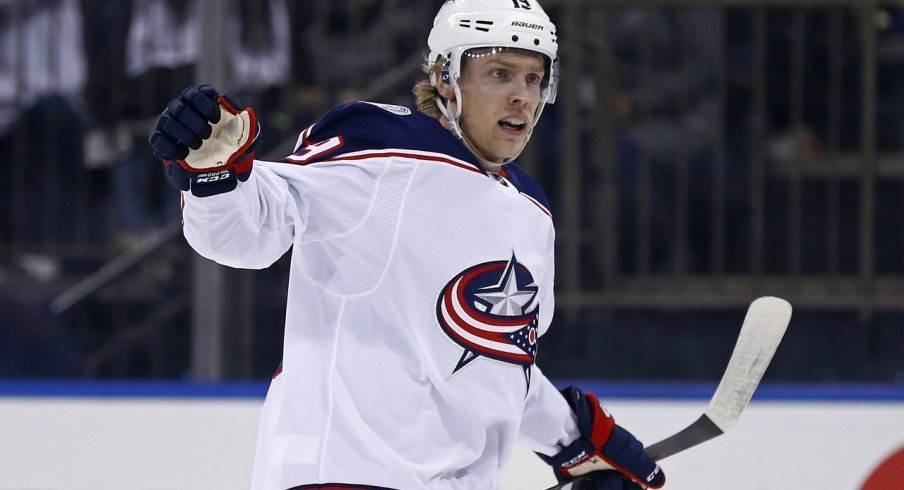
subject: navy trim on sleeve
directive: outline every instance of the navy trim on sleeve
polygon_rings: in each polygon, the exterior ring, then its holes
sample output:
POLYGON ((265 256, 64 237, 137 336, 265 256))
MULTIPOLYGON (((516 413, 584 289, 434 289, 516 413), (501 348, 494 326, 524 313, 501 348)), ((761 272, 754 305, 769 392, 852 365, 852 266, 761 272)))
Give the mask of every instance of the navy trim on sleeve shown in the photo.
POLYGON ((505 173, 504 176, 522 193, 531 197, 551 212, 549 200, 540 186, 531 176, 518 165, 513 162, 504 166, 505 173))
POLYGON ((354 102, 336 107, 301 134, 299 149, 282 161, 295 164, 309 164, 335 158, 344 154, 365 150, 402 149, 442 153, 466 162, 482 170, 476 159, 457 138, 432 117, 406 107, 366 102, 354 102))

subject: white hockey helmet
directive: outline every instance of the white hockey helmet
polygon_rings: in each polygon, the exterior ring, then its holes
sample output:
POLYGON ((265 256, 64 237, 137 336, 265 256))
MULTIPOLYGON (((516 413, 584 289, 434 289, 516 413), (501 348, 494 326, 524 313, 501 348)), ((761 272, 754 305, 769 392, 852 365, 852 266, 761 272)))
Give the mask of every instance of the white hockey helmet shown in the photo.
MULTIPOLYGON (((542 85, 541 97, 534 118, 534 124, 538 120, 545 104, 555 102, 559 74, 557 52, 558 47, 556 28, 537 0, 447 0, 435 17, 433 27, 428 38, 431 62, 444 61, 442 79, 455 90, 456 96, 461 101, 461 91, 457 81, 461 76, 462 61, 468 51, 477 48, 514 48, 540 53, 546 58, 546 71, 542 85)), ((458 125, 462 104, 458 104, 453 115, 449 103, 444 104, 438 98, 437 103, 440 110, 449 120, 456 135, 468 143, 467 139, 462 135, 458 125)), ((431 75, 431 83, 437 84, 435 77, 431 75)))
POLYGON ((449 81, 454 83, 460 76, 462 54, 470 49, 495 47, 516 48, 537 52, 545 56, 549 67, 546 102, 553 103, 555 99, 555 92, 558 73, 553 71, 556 67, 558 49, 556 27, 536 0, 449 0, 441 7, 434 20, 434 24, 428 38, 431 60, 436 61, 441 55, 448 64, 449 81))

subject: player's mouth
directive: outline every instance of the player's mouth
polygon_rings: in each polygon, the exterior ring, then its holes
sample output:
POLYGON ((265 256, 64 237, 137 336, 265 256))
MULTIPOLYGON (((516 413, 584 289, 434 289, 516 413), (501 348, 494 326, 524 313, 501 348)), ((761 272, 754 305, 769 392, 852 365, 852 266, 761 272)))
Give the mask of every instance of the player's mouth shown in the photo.
POLYGON ((518 117, 511 116, 503 119, 498 122, 499 127, 507 134, 510 134, 514 136, 519 136, 523 134, 527 126, 525 119, 518 117))

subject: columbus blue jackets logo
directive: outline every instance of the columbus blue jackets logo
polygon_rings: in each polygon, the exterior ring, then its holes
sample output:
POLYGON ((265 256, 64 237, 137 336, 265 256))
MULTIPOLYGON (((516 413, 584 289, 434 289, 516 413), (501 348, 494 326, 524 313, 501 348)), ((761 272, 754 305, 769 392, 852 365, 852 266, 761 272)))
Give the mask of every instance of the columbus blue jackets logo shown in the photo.
POLYGON ((537 298, 538 288, 527 268, 518 262, 514 253, 509 260, 488 262, 473 266, 455 276, 442 290, 436 303, 436 313, 439 324, 447 336, 464 349, 462 355, 454 369, 453 374, 481 356, 520 366, 524 371, 526 384, 529 390, 531 367, 534 363, 537 350, 539 309, 537 298))

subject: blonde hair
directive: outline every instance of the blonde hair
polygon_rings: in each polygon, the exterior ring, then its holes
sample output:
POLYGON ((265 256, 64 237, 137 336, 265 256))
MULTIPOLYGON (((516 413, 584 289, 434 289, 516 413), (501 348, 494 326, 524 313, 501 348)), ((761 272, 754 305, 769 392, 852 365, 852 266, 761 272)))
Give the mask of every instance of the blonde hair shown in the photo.
POLYGON ((416 106, 419 111, 437 119, 443 116, 436 104, 436 98, 442 98, 437 89, 430 81, 430 77, 433 77, 437 71, 441 69, 442 65, 442 57, 432 61, 426 54, 424 60, 421 66, 421 70, 428 76, 428 79, 418 81, 411 90, 415 98, 416 106))

